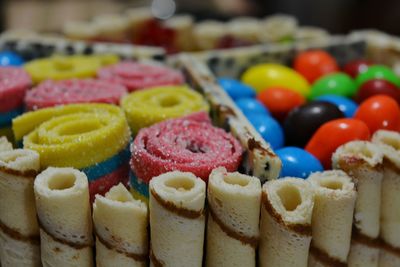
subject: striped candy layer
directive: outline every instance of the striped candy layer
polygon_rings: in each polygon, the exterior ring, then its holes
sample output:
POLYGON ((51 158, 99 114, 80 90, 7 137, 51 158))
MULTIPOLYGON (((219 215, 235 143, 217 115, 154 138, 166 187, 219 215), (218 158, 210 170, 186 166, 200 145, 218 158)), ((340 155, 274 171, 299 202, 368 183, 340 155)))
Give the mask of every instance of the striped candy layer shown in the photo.
POLYGON ((142 128, 150 126, 156 123, 167 119, 181 117, 199 111, 208 111, 209 108, 207 103, 201 95, 185 86, 166 86, 164 87, 158 87, 147 90, 140 91, 132 93, 122 99, 121 105, 126 114, 130 126, 134 135, 142 128))
POLYGON ((121 85, 114 84, 107 82, 90 79, 79 80, 77 79, 71 79, 73 80, 55 81, 49 80, 41 83, 31 90, 27 92, 25 99, 25 105, 28 110, 33 110, 48 107, 76 103, 102 103, 119 104, 119 100, 123 95, 127 94, 127 90, 121 85))
POLYGON ((127 149, 130 138, 130 132, 125 118, 121 109, 115 106, 107 104, 73 104, 69 105, 42 109, 26 113, 13 120, 13 130, 17 141, 23 140, 24 148, 35 150, 40 154, 42 169, 49 166, 62 167, 73 167, 84 171, 91 182, 91 192, 92 197, 95 193, 104 192, 120 181, 126 182, 128 178, 128 170, 126 166, 129 159, 129 153, 127 149), (106 175, 108 178, 100 182, 106 175), (96 188, 92 185, 95 181, 96 188))
POLYGON ((157 86, 174 85, 179 85, 184 83, 184 79, 181 73, 172 69, 163 66, 126 61, 100 69, 97 74, 98 78, 116 83, 121 84, 127 87, 129 91, 134 91, 140 89, 145 89, 157 86))
POLYGON ((148 196, 148 184, 150 179, 163 173, 175 170, 186 172, 190 172, 207 181, 209 175, 214 168, 223 166, 229 171, 236 171, 240 163, 243 150, 238 141, 230 134, 221 129, 214 127, 208 122, 197 121, 189 118, 167 120, 140 131, 131 146, 132 157, 130 162, 133 173, 130 180, 133 188, 140 193, 148 196))

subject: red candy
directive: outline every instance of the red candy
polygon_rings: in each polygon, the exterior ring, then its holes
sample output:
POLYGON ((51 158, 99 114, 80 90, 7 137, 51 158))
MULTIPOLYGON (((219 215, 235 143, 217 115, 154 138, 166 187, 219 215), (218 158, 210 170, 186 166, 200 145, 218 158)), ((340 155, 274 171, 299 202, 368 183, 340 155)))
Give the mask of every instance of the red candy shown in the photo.
POLYGON ((305 148, 305 149, 319 159, 323 165, 325 169, 331 169, 331 157, 338 147, 348 142, 355 140, 369 140, 371 135, 368 127, 363 121, 356 119, 352 119, 346 118, 344 119, 338 119, 330 121, 324 124, 317 130, 308 143, 305 148))
POLYGON ((23 99, 26 91, 32 82, 30 76, 24 70, 20 68, 10 67, 0 67, 0 112, 6 112, 10 111, 19 107, 23 104, 23 99))
POLYGON ((87 79, 88 80, 75 80, 53 81, 46 81, 38 85, 38 86, 27 92, 25 99, 26 109, 31 110, 54 106, 59 105, 75 103, 109 103, 118 105, 120 98, 128 92, 124 86, 103 81, 87 79))
POLYGON ((169 68, 162 66, 138 63, 127 61, 100 69, 97 74, 98 78, 104 80, 123 85, 128 88, 129 91, 133 91, 143 89, 159 86, 170 85, 179 85, 184 83, 183 75, 179 72, 169 68))
POLYGON ((355 60, 348 63, 344 66, 343 71, 352 77, 352 78, 356 78, 358 75, 359 74, 365 71, 372 64, 370 61, 361 59, 359 60, 355 60))
POLYGON ((400 104, 400 89, 395 85, 386 80, 380 79, 374 79, 366 82, 362 84, 357 93, 356 97, 356 101, 359 103, 363 102, 363 101, 372 96, 380 94, 389 96, 393 98, 400 104))
POLYGON ((202 122, 200 117, 196 116, 196 120, 191 120, 190 117, 169 120, 162 122, 141 130, 136 137, 131 147, 132 156, 131 161, 131 167, 138 178, 146 183, 152 178, 166 172, 176 170, 193 173, 197 176, 207 181, 209 175, 212 170, 217 167, 223 166, 229 171, 236 171, 240 163, 243 150, 238 141, 230 134, 221 129, 214 127, 208 122, 202 122))
POLYGON ((339 68, 335 59, 331 55, 326 52, 322 50, 311 50, 305 52, 299 53, 295 59, 294 64, 294 69, 301 74, 311 83, 312 83, 319 78, 324 75, 335 72, 339 71, 339 68))
POLYGON ((392 98, 388 96, 384 95, 377 95, 369 98, 360 105, 355 114, 354 118, 364 121, 369 128, 372 133, 380 129, 392 130, 396 131, 400 131, 400 108, 397 102, 392 98))
POLYGON ((257 95, 258 100, 259 100, 265 105, 275 118, 282 121, 292 109, 305 103, 305 98, 300 94, 291 90, 285 88, 279 87, 273 87, 263 91, 257 95))

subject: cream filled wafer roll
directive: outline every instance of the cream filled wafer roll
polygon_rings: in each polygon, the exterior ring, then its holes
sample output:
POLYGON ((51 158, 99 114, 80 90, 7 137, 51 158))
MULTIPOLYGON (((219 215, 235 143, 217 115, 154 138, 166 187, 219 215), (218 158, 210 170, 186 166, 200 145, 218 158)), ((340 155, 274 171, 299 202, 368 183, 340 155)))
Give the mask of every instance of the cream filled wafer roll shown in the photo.
POLYGON ((147 231, 148 221, 148 210, 146 204, 139 200, 135 200, 126 188, 121 184, 113 187, 107 192, 105 196, 97 195, 93 207, 93 219, 96 238, 96 263, 98 267, 110 267, 115 266, 122 267, 126 266, 133 267, 147 266, 148 256, 148 235, 147 231))
POLYGON ((173 171, 153 178, 150 182, 150 200, 149 204, 150 212, 151 241, 150 260, 150 266, 181 267, 192 266, 190 267, 202 266, 203 249, 204 241, 205 220, 204 211, 206 184, 199 178, 195 177, 192 173, 173 171))
MULTIPOLYGON (((385 243, 382 248, 382 254, 385 254, 400 258, 400 179, 400 133, 384 130, 379 130, 372 136, 372 141, 378 145, 384 154, 383 166, 384 164, 384 173, 382 183, 381 214, 381 219, 380 236, 383 242, 385 243)), ((383 258, 388 258, 389 256, 385 257, 383 258)))
POLYGON ((369 142, 361 141, 352 141, 338 148, 332 158, 334 168, 343 170, 350 176, 357 185, 357 197, 354 214, 352 243, 348 260, 349 266, 378 266, 379 256, 379 242, 376 238, 379 236, 380 222, 381 187, 383 175, 383 154, 377 145, 369 142))
POLYGON ((314 202, 313 192, 309 183, 303 179, 287 177, 265 183, 262 190, 262 199, 260 236, 259 259, 260 266, 283 266, 287 267, 294 266, 298 267, 307 266, 311 239, 311 221, 314 202))
POLYGON ((259 40, 264 43, 288 41, 294 40, 293 39, 298 26, 298 23, 295 17, 289 15, 279 14, 266 17, 261 23, 261 29, 259 35, 259 40))
POLYGON ((50 167, 38 175, 34 183, 34 187, 38 217, 40 229, 42 263, 44 267, 93 266, 92 244, 93 242, 90 205, 89 201, 88 180, 84 173, 72 168, 56 168, 50 167))
POLYGON ((194 28, 194 36, 197 46, 201 50, 208 50, 215 49, 220 39, 227 34, 227 27, 224 23, 216 21, 211 20, 207 20, 196 24, 194 28))
POLYGON ((207 231, 206 267, 212 267, 217 266, 219 267, 228 266, 232 267, 237 266, 256 266, 256 249, 258 244, 259 232, 259 223, 261 195, 261 184, 258 178, 237 173, 228 173, 225 168, 219 168, 214 170, 210 175, 208 183, 208 211, 209 209, 207 231))
POLYGON ((314 206, 312 218, 312 241, 309 259, 309 266, 347 266, 347 260, 350 248, 353 217, 354 208, 357 195, 354 184, 351 179, 345 172, 338 170, 329 171, 314 173, 308 179, 312 186, 314 193, 314 206))
POLYGON ((180 50, 187 51, 191 51, 195 48, 195 44, 193 38, 193 34, 194 20, 192 16, 190 15, 177 15, 172 17, 165 21, 165 25, 169 28, 173 29, 176 33, 175 44, 178 48, 180 50))
POLYGON ((4 149, 0 153, 0 258, 1 266, 6 267, 20 267, 41 266, 40 259, 39 229, 36 215, 36 211, 33 184, 40 167, 39 155, 36 151, 21 149, 11 150, 7 140, 0 139, 0 149, 4 149))
POLYGON ((258 19, 250 17, 239 17, 228 22, 227 26, 228 30, 228 33, 235 37, 235 38, 253 43, 257 43, 259 40, 258 41, 258 36, 260 32, 262 29, 260 26, 260 22, 258 19))

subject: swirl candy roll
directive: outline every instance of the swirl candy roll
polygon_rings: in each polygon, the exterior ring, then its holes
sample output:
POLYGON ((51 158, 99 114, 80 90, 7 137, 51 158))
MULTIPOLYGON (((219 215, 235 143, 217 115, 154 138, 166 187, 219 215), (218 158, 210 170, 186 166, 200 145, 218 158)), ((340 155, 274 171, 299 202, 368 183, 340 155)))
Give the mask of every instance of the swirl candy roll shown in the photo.
POLYGON ((150 266, 158 267, 159 266, 171 267, 202 266, 205 224, 204 205, 205 205, 206 187, 205 182, 191 173, 174 171, 153 178, 150 182, 150 200, 149 204, 150 212, 151 243, 150 258, 150 266))
POLYGON ((147 127, 164 120, 172 118, 181 117, 199 111, 208 111, 209 108, 207 103, 201 95, 193 90, 186 86, 167 86, 163 87, 159 87, 132 93, 123 98, 121 102, 121 106, 125 112, 129 124, 135 136, 141 128, 147 127))
POLYGON ((202 121, 201 115, 207 119, 206 113, 198 113, 184 118, 168 120, 144 129, 139 132, 131 146, 132 157, 130 162, 133 173, 130 180, 132 186, 135 191, 143 196, 148 198, 148 185, 150 180, 154 177, 166 172, 177 170, 185 172, 190 172, 206 181, 214 168, 220 167, 224 167, 231 172, 236 171, 240 163, 242 155, 242 149, 239 142, 230 134, 221 129, 212 126, 210 121, 202 121))
POLYGON ((357 198, 355 206, 352 239, 351 247, 348 262, 349 266, 378 266, 380 249, 378 239, 380 227, 380 217, 381 195, 383 172, 383 154, 377 145, 369 142, 361 141, 352 141, 338 148, 334 154, 332 159, 334 168, 343 170, 351 177, 357 185, 357 198))
POLYGON ((72 168, 56 168, 50 167, 37 176, 34 183, 34 189, 36 201, 37 213, 40 227, 41 249, 41 258, 44 267, 93 266, 92 239, 92 227, 88 185, 88 180, 84 173, 72 168))
POLYGON ((103 194, 119 182, 128 183, 129 161, 130 154, 129 149, 130 131, 122 110, 118 107, 107 104, 73 104, 64 106, 41 109, 27 113, 13 120, 13 128, 17 143, 23 141, 24 148, 35 150, 40 154, 42 169, 50 166, 61 167, 73 167, 81 170, 87 175, 90 182, 90 193, 93 201, 95 193, 103 194))
POLYGON ((283 266, 287 267, 294 266, 298 267, 307 266, 311 239, 311 221, 314 203, 314 197, 312 189, 309 183, 303 179, 287 177, 278 180, 274 180, 266 182, 262 189, 262 201, 260 239, 259 258, 260 266, 283 266))
POLYGON ((80 80, 76 79, 70 79, 72 80, 54 81, 49 80, 41 83, 28 92, 27 93, 24 100, 26 108, 29 110, 33 110, 42 108, 75 103, 108 103, 118 105, 121 97, 127 94, 127 90, 123 86, 102 81, 87 79, 80 80))
POLYGON ((210 175, 208 183, 208 208, 209 214, 207 228, 207 243, 206 266, 256 266, 256 249, 258 244, 259 228, 259 214, 261 199, 261 184, 258 178, 236 173, 228 173, 225 168, 216 168, 210 175))
POLYGON ((380 216, 381 220, 380 237, 383 242, 382 243, 379 266, 400 266, 400 193, 400 135, 398 132, 383 130, 379 130, 372 136, 372 142, 378 145, 384 154, 383 166, 384 164, 384 171, 382 184, 381 212, 380 216))
POLYGON ((34 151, 22 149, 12 150, 11 144, 3 137, 0 141, 0 262, 2 267, 41 267, 39 237, 39 229, 37 219, 33 186, 34 180, 40 168, 39 155, 34 151))
POLYGON ((114 55, 105 55, 89 56, 75 55, 73 56, 55 56, 48 58, 34 60, 24 65, 24 69, 30 74, 34 83, 38 83, 47 79, 56 80, 62 80, 76 78, 86 78, 95 77, 97 70, 104 66, 118 62, 118 57, 114 55))
POLYGON ((309 176, 308 180, 311 184, 314 192, 314 206, 312 218, 312 241, 309 258, 309 266, 347 266, 347 260, 350 248, 353 217, 354 208, 357 195, 354 184, 351 179, 344 171, 337 170, 332 171, 318 172, 309 176))
POLYGON ((158 86, 176 85, 180 85, 184 83, 183 75, 178 71, 159 65, 147 63, 141 63, 126 61, 117 64, 102 68, 97 72, 97 76, 99 79, 123 85, 130 91, 135 91, 141 89, 145 89, 158 86))
POLYGON ((147 233, 148 219, 148 210, 146 204, 133 198, 129 191, 121 184, 111 188, 104 197, 97 194, 93 207, 93 219, 96 237, 96 262, 98 267, 116 266, 121 267, 147 266, 148 256, 148 237, 147 233))

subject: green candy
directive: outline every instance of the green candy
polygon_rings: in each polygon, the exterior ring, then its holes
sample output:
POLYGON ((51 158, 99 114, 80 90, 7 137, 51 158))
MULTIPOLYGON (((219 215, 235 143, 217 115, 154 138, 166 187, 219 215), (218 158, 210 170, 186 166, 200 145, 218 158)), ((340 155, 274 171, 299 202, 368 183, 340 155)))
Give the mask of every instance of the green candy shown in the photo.
POLYGON ((356 82, 358 87, 359 87, 364 83, 369 80, 376 79, 383 79, 396 85, 396 86, 400 86, 400 78, 388 67, 380 65, 373 65, 375 66, 370 66, 366 71, 360 74, 356 77, 356 82))
POLYGON ((332 73, 334 74, 329 74, 322 77, 315 81, 311 89, 310 98, 311 100, 320 96, 325 95, 337 95, 347 97, 351 97, 355 95, 357 91, 357 87, 356 84, 350 76, 346 74, 342 73, 332 73))

